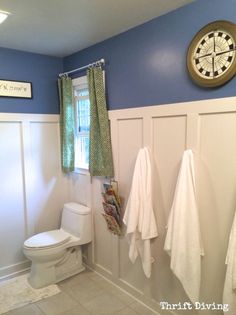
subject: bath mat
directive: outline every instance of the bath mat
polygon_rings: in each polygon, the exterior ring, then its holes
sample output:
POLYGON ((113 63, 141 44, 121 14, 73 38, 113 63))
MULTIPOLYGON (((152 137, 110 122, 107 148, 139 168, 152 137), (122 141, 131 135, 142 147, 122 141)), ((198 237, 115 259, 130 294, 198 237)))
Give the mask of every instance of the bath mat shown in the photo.
POLYGON ((27 280, 28 274, 26 274, 4 281, 0 282, 0 315, 14 309, 21 307, 26 305, 40 300, 54 295, 60 292, 59 286, 55 285, 51 285, 44 288, 38 289, 33 289, 30 285, 27 280))

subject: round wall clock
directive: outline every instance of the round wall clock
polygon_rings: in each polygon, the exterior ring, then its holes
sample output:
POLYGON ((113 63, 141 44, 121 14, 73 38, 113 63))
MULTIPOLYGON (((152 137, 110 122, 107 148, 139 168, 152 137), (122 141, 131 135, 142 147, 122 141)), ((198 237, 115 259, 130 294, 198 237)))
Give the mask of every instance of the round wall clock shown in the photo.
POLYGON ((232 78, 236 73, 236 26, 234 23, 226 21, 215 21, 202 28, 195 36, 189 46, 187 56, 187 65, 189 73, 193 80, 199 85, 207 87, 213 87, 222 85, 232 78))

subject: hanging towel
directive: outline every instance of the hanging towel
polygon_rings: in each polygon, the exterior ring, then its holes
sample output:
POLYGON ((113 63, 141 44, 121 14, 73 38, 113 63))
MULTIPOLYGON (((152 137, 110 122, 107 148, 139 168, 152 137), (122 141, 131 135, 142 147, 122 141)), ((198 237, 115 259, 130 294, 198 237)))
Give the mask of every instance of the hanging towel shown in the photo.
POLYGON ((144 148, 139 150, 134 170, 131 189, 123 220, 127 227, 126 233, 129 244, 129 257, 133 264, 139 254, 141 258, 143 268, 145 275, 149 278, 151 274, 151 264, 154 260, 151 256, 150 239, 157 237, 158 235, 152 203, 152 189, 151 166, 149 152, 147 148, 144 148))
POLYGON ((231 315, 235 315, 236 313, 236 213, 234 219, 232 226, 229 241, 228 249, 226 259, 227 268, 226 273, 224 288, 223 297, 223 302, 224 304, 228 304, 229 308, 229 310, 224 314, 231 315))
POLYGON ((188 296, 193 303, 199 301, 199 297, 201 274, 201 255, 204 255, 201 243, 200 228, 195 192, 195 179, 193 154, 191 150, 186 150, 183 155, 181 166, 179 173, 172 206, 168 220, 166 240, 165 241, 164 249, 171 257, 170 268, 182 284, 185 291, 188 296))

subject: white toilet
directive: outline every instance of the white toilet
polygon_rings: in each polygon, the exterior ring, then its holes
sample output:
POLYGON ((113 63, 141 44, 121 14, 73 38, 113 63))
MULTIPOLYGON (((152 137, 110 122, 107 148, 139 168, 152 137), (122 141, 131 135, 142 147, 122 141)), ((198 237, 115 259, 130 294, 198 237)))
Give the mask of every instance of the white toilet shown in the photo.
POLYGON ((75 203, 68 203, 64 205, 60 229, 40 233, 31 237, 24 242, 23 250, 26 257, 32 262, 30 275, 28 281, 35 288, 40 288, 60 281, 78 273, 85 269, 82 264, 82 256, 81 245, 91 242, 92 238, 91 209, 85 206, 75 203))

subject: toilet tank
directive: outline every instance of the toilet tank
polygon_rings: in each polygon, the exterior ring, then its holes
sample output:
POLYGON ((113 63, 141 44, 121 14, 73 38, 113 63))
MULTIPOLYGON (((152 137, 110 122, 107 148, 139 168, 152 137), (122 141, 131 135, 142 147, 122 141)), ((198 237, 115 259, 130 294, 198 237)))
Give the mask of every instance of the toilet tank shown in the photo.
POLYGON ((85 244, 91 242, 92 238, 92 230, 91 213, 91 209, 83 205, 73 202, 69 203, 67 203, 64 205, 62 213, 61 228, 65 231, 81 239, 81 244, 85 244))

